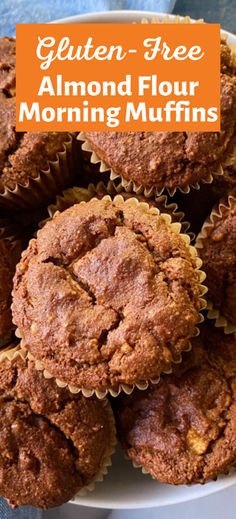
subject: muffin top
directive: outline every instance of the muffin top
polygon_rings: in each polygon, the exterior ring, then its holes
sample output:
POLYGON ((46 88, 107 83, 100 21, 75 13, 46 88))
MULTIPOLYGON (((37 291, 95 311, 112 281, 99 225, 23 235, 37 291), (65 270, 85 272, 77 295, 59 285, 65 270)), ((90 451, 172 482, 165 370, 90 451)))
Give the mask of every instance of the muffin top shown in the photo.
POLYGON ((212 302, 214 307, 218 309, 221 315, 225 317, 229 322, 236 325, 236 203, 235 199, 231 198, 230 207, 221 206, 222 210, 222 217, 212 220, 210 226, 205 226, 204 231, 207 235, 201 240, 202 246, 197 249, 203 262, 203 269, 207 275, 205 283, 208 288, 208 298, 212 302))
POLYGON ((42 373, 36 370, 33 363, 18 356, 13 360, 6 359, 0 362, 0 481, 0 488, 1 496, 5 497, 13 507, 29 504, 43 509, 58 506, 69 500, 78 490, 87 485, 95 478, 111 448, 112 433, 111 428, 111 410, 108 402, 104 403, 93 397, 87 399, 80 395, 73 395, 66 389, 59 388, 54 380, 45 379, 42 373))
POLYGON ((183 362, 175 369, 172 375, 163 376, 160 383, 152 386, 144 392, 134 391, 131 395, 118 397, 114 402, 119 438, 125 450, 135 463, 144 467, 155 478, 164 483, 177 484, 203 483, 208 479, 215 479, 219 474, 228 470, 236 461, 236 343, 233 335, 226 335, 211 326, 203 325, 201 332, 201 336, 192 340, 193 350, 185 356, 183 362))
POLYGON ((115 173, 138 184, 149 188, 155 186, 159 191, 166 187, 172 192, 178 187, 183 189, 190 185, 196 184, 200 180, 206 178, 210 172, 215 172, 233 135, 236 119, 236 79, 221 73, 221 132, 86 132, 86 137, 99 158, 105 162, 115 173))
POLYGON ((40 170, 48 169, 48 160, 56 160, 57 152, 63 151, 63 143, 68 140, 68 133, 64 132, 56 132, 20 133, 15 131, 15 98, 8 98, 0 93, 0 192, 3 192, 5 187, 13 191, 18 183, 26 187, 29 182, 29 178, 37 178, 40 170))
POLYGON ((125 201, 120 196, 113 201, 106 197, 101 200, 93 199, 86 203, 76 204, 62 213, 56 213, 30 244, 17 268, 14 286, 13 314, 25 347, 41 362, 51 374, 74 386, 90 389, 118 389, 120 384, 137 384, 159 376, 160 372, 169 370, 172 362, 180 359, 181 352, 188 348, 188 339, 196 333, 195 326, 199 321, 200 299, 199 273, 196 269, 196 260, 185 240, 176 230, 179 224, 169 224, 163 216, 157 214, 157 210, 132 199, 125 201))
POLYGON ((12 323, 11 304, 11 294, 13 286, 14 266, 14 262, 12 258, 12 254, 10 245, 9 241, 1 238, 0 241, 0 347, 5 343, 13 327, 12 323))
POLYGON ((16 43, 15 38, 7 37, 2 37, 0 40, 0 89, 8 96, 15 96, 16 92, 16 43))

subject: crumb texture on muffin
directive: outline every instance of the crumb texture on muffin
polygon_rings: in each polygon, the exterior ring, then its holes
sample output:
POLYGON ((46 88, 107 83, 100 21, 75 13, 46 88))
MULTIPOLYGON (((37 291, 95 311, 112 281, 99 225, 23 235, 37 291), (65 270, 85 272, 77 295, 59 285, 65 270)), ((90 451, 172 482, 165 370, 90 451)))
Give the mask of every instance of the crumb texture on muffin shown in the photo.
POLYGON ((41 372, 36 371, 33 363, 18 357, 14 361, 5 360, 1 362, 0 369, 0 491, 13 507, 28 504, 41 508, 47 508, 59 505, 69 500, 78 490, 87 485, 95 478, 101 467, 111 441, 111 433, 106 406, 94 397, 87 399, 80 395, 72 395, 68 389, 58 388, 54 380, 46 380, 41 372))
POLYGON ((136 390, 129 396, 118 397, 114 403, 119 438, 125 450, 135 463, 143 466, 155 478, 164 483, 177 484, 203 483, 208 479, 216 479, 219 474, 227 472, 231 466, 235 464, 236 457, 236 341, 233 336, 227 336, 210 326, 203 326, 200 337, 193 339, 193 348, 180 365, 176 367, 172 375, 163 376, 160 384, 141 393, 136 390))
POLYGON ((219 310, 220 314, 226 318, 229 323, 236 324, 236 200, 231 199, 231 203, 230 208, 224 207, 222 217, 216 219, 214 225, 213 223, 206 229, 207 235, 202 241, 202 248, 199 248, 199 254, 203 262, 203 269, 207 276, 205 282, 208 288, 208 299, 212 302, 214 307, 219 310))
POLYGON ((164 219, 146 206, 130 200, 125 202, 121 199, 115 201, 94 199, 87 203, 78 204, 55 216, 38 234, 37 239, 31 242, 18 267, 15 279, 13 314, 24 343, 37 360, 41 360, 49 372, 74 386, 91 389, 117 387, 120 383, 133 384, 156 377, 163 371, 169 370, 173 361, 179 361, 182 351, 188 348, 189 338, 195 334, 195 324, 199 322, 200 296, 199 276, 194 259, 186 242, 164 219))
POLYGON ((7 97, 15 96, 16 92, 16 42, 15 38, 9 37, 2 37, 0 40, 0 90, 2 90, 7 97))
POLYGON ((165 187, 172 190, 178 187, 183 188, 194 184, 208 176, 210 172, 216 172, 218 165, 223 158, 228 145, 233 137, 236 119, 236 79, 225 74, 221 74, 221 132, 86 132, 86 136, 92 148, 103 161, 117 174, 140 185, 147 187, 155 186, 159 191, 165 187))

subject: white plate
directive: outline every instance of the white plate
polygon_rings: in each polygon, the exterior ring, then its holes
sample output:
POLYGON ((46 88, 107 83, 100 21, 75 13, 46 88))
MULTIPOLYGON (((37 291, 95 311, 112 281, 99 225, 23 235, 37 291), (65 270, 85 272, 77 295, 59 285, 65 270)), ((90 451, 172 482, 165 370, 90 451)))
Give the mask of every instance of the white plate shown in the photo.
MULTIPOLYGON (((209 495, 236 484, 236 472, 232 473, 226 476, 222 476, 215 482, 210 482, 203 485, 183 486, 174 486, 161 484, 154 480, 148 475, 143 475, 140 469, 134 469, 130 461, 124 459, 123 452, 118 449, 116 453, 112 458, 113 464, 103 482, 96 484, 95 490, 84 497, 76 497, 73 503, 92 507, 116 509, 127 509, 155 507, 170 505, 188 501, 205 496, 209 495)), ((147 11, 109 11, 111 12, 85 14, 57 20, 51 23, 126 23, 139 22, 144 17, 150 18, 156 14, 159 18, 163 18, 164 14, 147 11)), ((221 31, 228 35, 228 42, 236 44, 236 36, 226 31, 221 31)), ((174 15, 169 15, 171 19, 174 15)))

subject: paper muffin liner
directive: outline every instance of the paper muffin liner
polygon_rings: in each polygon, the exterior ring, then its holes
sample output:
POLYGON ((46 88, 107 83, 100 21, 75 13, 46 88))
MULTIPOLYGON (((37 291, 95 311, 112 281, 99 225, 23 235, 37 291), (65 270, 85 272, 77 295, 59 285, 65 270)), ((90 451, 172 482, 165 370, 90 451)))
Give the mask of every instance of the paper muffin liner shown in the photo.
MULTIPOLYGON (((197 250, 203 248, 204 244, 204 240, 208 238, 209 234, 214 227, 217 222, 236 204, 236 199, 233 195, 229 195, 227 200, 223 200, 217 205, 213 208, 211 213, 203 225, 202 229, 198 235, 195 246, 197 250)), ((208 298, 207 303, 207 318, 215 320, 215 327, 223 328, 225 334, 229 334, 234 333, 236 339, 236 325, 230 324, 225 317, 221 315, 219 310, 215 308, 212 302, 208 298)))
MULTIPOLYGON (((190 184, 183 188, 177 187, 172 189, 165 187, 159 189, 155 186, 151 187, 146 187, 142 184, 138 184, 131 180, 128 180, 121 175, 116 173, 113 169, 108 166, 104 161, 97 156, 96 152, 92 149, 91 145, 87 139, 84 132, 80 132, 76 139, 82 141, 81 150, 90 154, 90 161, 92 165, 100 165, 99 170, 101 174, 108 171, 110 172, 110 180, 114 182, 119 182, 123 189, 127 192, 133 192, 139 195, 143 195, 148 198, 152 196, 161 196, 166 189, 170 197, 173 197, 179 190, 181 193, 188 194, 191 188, 198 190, 200 189, 201 184, 211 184, 213 181, 215 176, 223 175, 224 173, 223 166, 220 164, 217 168, 212 174, 210 171, 206 177, 193 184, 190 184)), ((234 155, 236 156, 236 149, 235 147, 234 155)))
MULTIPOLYGON (((166 189, 170 196, 174 196, 176 192, 180 191, 181 193, 188 194, 191 188, 198 190, 200 189, 201 184, 211 184, 213 181, 215 176, 224 175, 224 168, 228 165, 236 164, 236 144, 234 147, 233 151, 228 154, 226 153, 219 165, 213 172, 209 172, 205 178, 200 179, 195 183, 191 183, 184 188, 178 187, 171 189, 167 188, 148 187, 148 188, 141 184, 138 184, 131 180, 128 180, 121 175, 117 174, 114 170, 98 157, 96 153, 92 148, 83 131, 77 137, 77 139, 82 142, 81 149, 86 153, 90 155, 90 161, 92 165, 98 165, 101 174, 106 171, 110 171, 110 179, 113 181, 120 181, 123 189, 128 192, 132 191, 138 194, 143 194, 147 197, 151 196, 154 193, 158 195, 161 195, 165 189, 166 189)), ((141 23, 162 24, 200 24, 204 23, 204 19, 192 20, 189 16, 181 17, 177 14, 172 20, 168 14, 161 19, 154 15, 149 23, 147 18, 141 19, 141 23)), ((234 59, 236 65, 236 44, 229 44, 234 59)), ((228 35, 221 34, 221 38, 227 40, 228 35)))
POLYGON ((23 209, 31 209, 45 204, 60 191, 67 187, 72 180, 74 175, 74 151, 73 153, 74 143, 72 134, 68 133, 68 140, 63 143, 63 150, 56 152, 56 160, 52 161, 47 160, 47 169, 39 171, 37 178, 29 178, 26 187, 18 183, 13 191, 5 187, 4 193, 0 193, 0 207, 16 210, 23 209))
MULTIPOLYGON (((198 274, 200 291, 199 296, 200 309, 199 312, 199 318, 196 324, 199 324, 205 320, 201 312, 201 311, 206 308, 206 301, 204 297, 207 291, 207 287, 203 283, 206 277, 205 273, 201 269, 202 263, 201 259, 197 256, 197 251, 195 247, 190 244, 190 238, 188 234, 181 233, 181 222, 176 222, 172 223, 170 214, 164 213, 160 213, 159 209, 149 206, 147 202, 140 202, 135 198, 131 198, 124 201, 123 197, 119 194, 112 199, 116 202, 122 202, 130 205, 136 208, 138 205, 147 209, 147 211, 153 215, 160 215, 166 223, 175 233, 180 235, 186 245, 195 264, 195 269, 198 274)), ((89 397, 95 394, 100 399, 104 399, 108 393, 113 397, 115 397, 119 395, 121 391, 127 394, 131 394, 135 387, 141 390, 146 390, 150 383, 155 384, 159 382, 161 374, 170 374, 172 371, 172 367, 162 372, 159 376, 146 381, 142 381, 131 385, 123 383, 118 385, 117 389, 108 388, 103 390, 99 389, 89 389, 73 386, 62 380, 52 375, 45 367, 42 361, 38 360, 28 351, 28 357, 35 362, 36 369, 43 371, 45 378, 55 378, 56 382, 59 387, 64 387, 68 386, 69 390, 73 393, 77 393, 81 392, 85 397, 89 397)), ((15 333, 18 338, 21 339, 21 349, 28 350, 22 338, 18 327, 15 333)), ((172 361, 172 364, 176 364, 182 362, 182 356, 181 353, 177 359, 172 361)), ((191 341, 189 340, 183 352, 191 350, 191 341)), ((195 326, 193 337, 199 335, 199 328, 195 326)), ((105 195, 101 200, 112 200, 109 195, 105 195)), ((86 204, 85 200, 79 203, 86 204)))
MULTIPOLYGON (((106 411, 107 411, 109 426, 111 433, 110 443, 105 454, 102 465, 94 480, 88 485, 84 487, 78 492, 74 498, 83 497, 89 492, 93 491, 95 487, 96 483, 103 481, 104 477, 108 472, 108 467, 112 466, 111 456, 114 454, 117 442, 116 433, 116 427, 114 415, 108 398, 101 401, 105 407, 107 407, 106 411)), ((72 501, 73 503, 73 498, 72 501)))
MULTIPOLYGON (((103 399, 102 403, 105 408, 106 406, 107 418, 109 424, 110 434, 110 441, 106 451, 103 458, 101 466, 97 474, 92 482, 81 489, 72 500, 76 497, 81 497, 86 495, 87 491, 91 491, 94 490, 95 484, 98 482, 102 482, 104 477, 108 472, 108 467, 112 465, 111 456, 114 454, 117 441, 116 436, 116 428, 114 415, 109 401, 108 399, 103 399)), ((12 361, 19 357, 24 360, 28 359, 31 360, 29 353, 24 349, 22 349, 20 344, 13 347, 11 345, 0 352, 0 363, 6 359, 12 361)))
MULTIPOLYGON (((56 211, 62 212, 69 207, 75 204, 83 201, 87 202, 100 193, 108 194, 112 196, 119 194, 122 196, 123 189, 120 183, 117 187, 114 182, 110 181, 106 184, 101 181, 96 185, 90 183, 87 188, 81 188, 76 186, 63 191, 62 194, 57 195, 56 199, 56 203, 48 206, 48 212, 51 219, 56 211)), ((152 201, 161 204, 163 207, 163 212, 167 211, 172 213, 176 221, 180 222, 182 232, 187 232, 190 226, 189 222, 184 220, 184 212, 178 210, 178 205, 172 201, 170 204, 166 195, 161 196, 156 196, 151 198, 152 201)), ((41 229, 48 219, 38 223, 41 229)), ((193 233, 188 232, 192 240, 194 237, 193 233)), ((135 193, 133 193, 134 197, 135 193)))

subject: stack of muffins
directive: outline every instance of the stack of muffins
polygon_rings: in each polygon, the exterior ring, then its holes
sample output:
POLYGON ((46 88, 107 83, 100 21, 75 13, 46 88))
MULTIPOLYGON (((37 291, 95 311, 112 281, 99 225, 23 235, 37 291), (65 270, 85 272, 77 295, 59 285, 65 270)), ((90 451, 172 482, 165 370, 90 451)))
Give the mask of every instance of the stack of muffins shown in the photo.
POLYGON ((111 462, 116 436, 135 467, 139 466, 158 481, 171 484, 203 483, 227 472, 236 465, 236 197, 236 65, 231 49, 224 40, 221 44, 221 133, 134 133, 104 132, 73 135, 62 133, 16 134, 15 126, 15 39, 1 38, 0 43, 0 101, 1 107, 0 222, 0 494, 14 507, 26 504, 47 508, 62 504, 79 492, 93 489, 95 482, 101 480, 111 462))

